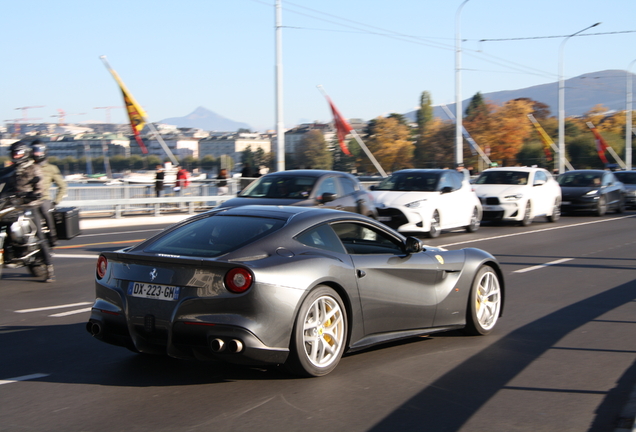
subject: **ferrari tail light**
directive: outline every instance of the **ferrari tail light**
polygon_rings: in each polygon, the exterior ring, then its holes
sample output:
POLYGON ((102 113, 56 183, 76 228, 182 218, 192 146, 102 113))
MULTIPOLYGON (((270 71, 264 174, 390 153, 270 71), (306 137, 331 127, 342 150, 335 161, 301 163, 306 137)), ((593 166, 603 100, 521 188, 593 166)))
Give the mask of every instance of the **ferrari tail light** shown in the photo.
POLYGON ((100 255, 97 261, 97 264, 96 269, 98 278, 102 279, 105 275, 107 270, 108 262, 107 258, 102 255, 100 255))
POLYGON ((225 279, 225 285, 228 290, 234 293, 242 293, 247 291, 251 286, 253 281, 253 277, 251 273, 247 270, 243 268, 234 268, 227 272, 225 279))

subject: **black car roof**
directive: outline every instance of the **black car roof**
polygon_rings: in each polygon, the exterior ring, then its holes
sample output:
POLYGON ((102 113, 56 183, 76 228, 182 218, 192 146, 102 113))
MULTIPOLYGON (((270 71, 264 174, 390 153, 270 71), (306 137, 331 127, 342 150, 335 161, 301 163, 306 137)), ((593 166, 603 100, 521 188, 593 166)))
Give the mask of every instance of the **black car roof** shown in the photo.
POLYGON ((295 170, 281 171, 269 173, 263 177, 274 176, 301 176, 320 177, 324 175, 330 175, 328 174, 336 175, 351 176, 350 174, 343 172, 338 171, 322 170, 304 169, 306 170, 295 170))

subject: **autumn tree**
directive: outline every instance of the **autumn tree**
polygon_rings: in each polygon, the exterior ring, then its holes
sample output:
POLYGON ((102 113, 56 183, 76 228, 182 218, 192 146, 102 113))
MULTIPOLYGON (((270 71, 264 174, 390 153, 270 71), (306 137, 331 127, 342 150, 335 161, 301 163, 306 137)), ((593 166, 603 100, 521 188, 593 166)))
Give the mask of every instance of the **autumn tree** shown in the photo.
POLYGON ((488 144, 490 148, 490 159, 494 161, 499 161, 504 166, 517 164, 517 155, 521 149, 525 140, 530 134, 532 126, 527 116, 532 112, 532 105, 529 101, 521 100, 516 101, 511 100, 499 107, 491 114, 491 118, 488 125, 489 129, 480 134, 479 138, 475 138, 478 143, 482 142, 488 144))
MULTIPOLYGON (((399 169, 412 167, 413 146, 410 136, 410 128, 395 115, 385 118, 379 117, 373 120, 368 128, 369 134, 366 144, 371 152, 385 171, 394 171, 399 169)), ((375 172, 376 169, 371 161, 366 157, 360 160, 361 168, 367 172, 375 172)))

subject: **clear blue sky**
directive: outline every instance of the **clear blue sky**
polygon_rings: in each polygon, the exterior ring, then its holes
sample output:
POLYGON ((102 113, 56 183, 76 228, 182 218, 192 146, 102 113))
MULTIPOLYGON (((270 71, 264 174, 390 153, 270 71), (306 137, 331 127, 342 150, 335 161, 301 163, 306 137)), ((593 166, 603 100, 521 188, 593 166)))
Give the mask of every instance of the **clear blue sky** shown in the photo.
MULTIPOLYGON (((0 32, 0 121, 22 117, 21 106, 45 106, 27 110, 28 117, 54 122, 58 107, 67 112, 67 122, 106 121, 106 110, 93 107, 122 106, 121 93, 98 57, 104 54, 153 121, 186 115, 200 105, 232 120, 248 123, 255 130, 275 129, 275 0, 111 0, 107 1, 65 0, 2 1, 0 32)), ((405 113, 417 107, 422 90, 431 93, 434 105, 455 102, 455 14, 462 0, 282 0, 283 14, 284 121, 287 128, 306 121, 331 121, 331 112, 316 86, 321 83, 345 117, 369 119, 393 112, 405 113)), ((469 0, 461 14, 463 100, 476 93, 515 89, 558 81, 559 47, 564 38, 479 42, 484 39, 547 37, 571 34, 599 21, 603 23, 586 33, 613 33, 570 38, 564 48, 565 78, 608 69, 625 70, 636 57, 636 25, 636 2, 632 0, 532 0, 469 0)), ((112 109, 110 118, 115 122, 125 122, 124 109, 112 109)))

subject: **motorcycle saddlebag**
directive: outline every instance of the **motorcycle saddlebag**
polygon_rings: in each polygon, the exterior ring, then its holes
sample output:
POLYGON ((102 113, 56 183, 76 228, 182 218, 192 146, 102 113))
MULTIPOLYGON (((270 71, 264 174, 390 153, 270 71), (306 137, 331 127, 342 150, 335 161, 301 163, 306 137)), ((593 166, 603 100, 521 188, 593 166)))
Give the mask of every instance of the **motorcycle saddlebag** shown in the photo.
POLYGON ((80 220, 80 211, 78 207, 68 207, 66 208, 56 208, 53 212, 53 217, 57 234, 57 238, 61 240, 69 240, 81 234, 79 222, 80 220))

